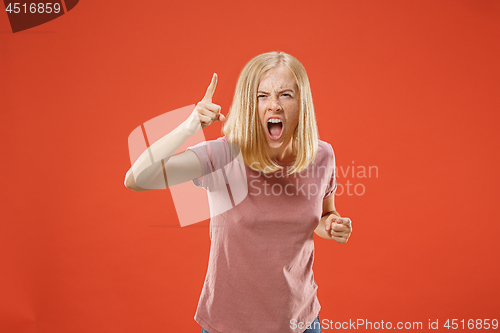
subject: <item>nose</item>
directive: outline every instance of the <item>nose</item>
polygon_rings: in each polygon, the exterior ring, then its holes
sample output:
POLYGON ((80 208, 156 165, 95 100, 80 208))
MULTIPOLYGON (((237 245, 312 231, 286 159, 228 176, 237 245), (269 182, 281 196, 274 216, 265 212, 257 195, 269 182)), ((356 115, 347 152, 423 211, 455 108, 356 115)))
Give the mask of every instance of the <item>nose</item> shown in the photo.
POLYGON ((282 108, 279 100, 277 96, 271 96, 268 107, 269 111, 273 111, 273 112, 277 111, 282 110, 282 108))

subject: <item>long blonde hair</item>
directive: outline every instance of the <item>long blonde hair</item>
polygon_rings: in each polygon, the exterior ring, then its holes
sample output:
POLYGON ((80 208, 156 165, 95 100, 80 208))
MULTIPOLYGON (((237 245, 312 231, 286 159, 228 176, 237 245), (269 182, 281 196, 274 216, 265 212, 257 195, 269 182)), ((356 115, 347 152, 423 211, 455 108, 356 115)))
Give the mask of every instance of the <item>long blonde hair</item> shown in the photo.
POLYGON ((245 164, 255 170, 267 173, 275 172, 283 168, 271 159, 266 148, 265 134, 262 129, 257 110, 257 92, 261 77, 267 70, 283 65, 287 67, 294 76, 299 90, 300 102, 299 121, 293 135, 292 144, 293 152, 296 157, 295 162, 288 171, 288 175, 305 170, 315 158, 318 150, 318 143, 319 137, 309 81, 304 67, 295 57, 283 52, 268 52, 255 57, 246 64, 239 76, 237 83, 233 100, 225 123, 221 133, 227 137, 229 141, 239 146, 245 164))

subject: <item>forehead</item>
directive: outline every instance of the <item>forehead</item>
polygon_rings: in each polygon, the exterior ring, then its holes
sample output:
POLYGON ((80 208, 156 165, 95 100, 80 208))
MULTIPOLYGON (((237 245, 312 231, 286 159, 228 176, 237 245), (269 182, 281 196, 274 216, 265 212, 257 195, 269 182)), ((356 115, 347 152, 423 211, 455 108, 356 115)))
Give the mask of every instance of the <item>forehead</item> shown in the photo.
POLYGON ((294 89, 297 87, 295 79, 291 71, 285 66, 280 66, 271 69, 265 72, 261 77, 259 85, 259 89, 294 89))

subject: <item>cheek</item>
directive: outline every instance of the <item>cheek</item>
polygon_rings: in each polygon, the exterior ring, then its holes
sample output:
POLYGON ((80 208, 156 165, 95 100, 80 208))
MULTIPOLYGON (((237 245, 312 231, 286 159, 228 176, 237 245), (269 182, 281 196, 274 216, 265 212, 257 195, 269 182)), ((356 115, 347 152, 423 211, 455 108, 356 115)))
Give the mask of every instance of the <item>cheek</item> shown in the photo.
POLYGON ((292 109, 293 111, 288 115, 290 116, 289 119, 290 123, 292 124, 294 128, 293 128, 295 131, 295 127, 298 125, 299 119, 299 111, 297 107, 296 109, 292 109))
POLYGON ((257 111, 259 115, 260 116, 262 117, 264 113, 264 108, 263 103, 259 103, 257 106, 257 111))
POLYGON ((265 123, 264 114, 263 112, 260 111, 262 110, 258 110, 258 116, 260 124, 264 127, 264 121, 265 123))
POLYGON ((262 112, 262 111, 258 106, 257 110, 258 116, 260 120, 263 120, 264 116, 264 112, 262 112))
POLYGON ((298 125, 298 119, 294 121, 292 128, 290 128, 290 131, 293 132, 297 129, 298 125))

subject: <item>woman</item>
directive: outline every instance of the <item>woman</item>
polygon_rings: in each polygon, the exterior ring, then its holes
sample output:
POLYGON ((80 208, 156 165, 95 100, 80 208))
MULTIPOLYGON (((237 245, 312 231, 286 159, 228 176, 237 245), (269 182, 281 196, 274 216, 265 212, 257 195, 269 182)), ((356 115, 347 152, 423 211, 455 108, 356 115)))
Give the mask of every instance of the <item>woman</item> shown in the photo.
POLYGON ((220 113, 221 107, 211 102, 218 78, 215 73, 205 95, 185 122, 149 147, 155 161, 165 160, 164 168, 146 168, 146 151, 133 165, 125 180, 126 187, 138 191, 155 187, 156 181, 170 186, 190 180, 207 190, 211 210, 220 210, 211 217, 210 228, 211 247, 208 270, 195 317, 204 332, 216 333, 287 332, 320 332, 319 312, 320 308, 312 269, 314 254, 313 234, 342 243, 347 242, 352 230, 350 218, 341 218, 334 208, 335 176, 335 157, 331 145, 319 139, 309 83, 305 69, 297 59, 283 52, 269 52, 253 58, 244 68, 238 80, 234 97, 227 119, 220 113), (217 121, 224 122, 223 137, 190 147, 183 153, 171 156, 190 136, 217 121), (235 200, 237 190, 232 180, 236 177, 244 181, 246 194, 242 200, 235 200), (231 198, 230 209, 220 209, 220 201, 227 192, 231 198), (235 161, 242 162, 244 173, 233 165, 235 161), (221 191, 220 179, 227 191, 221 191))

